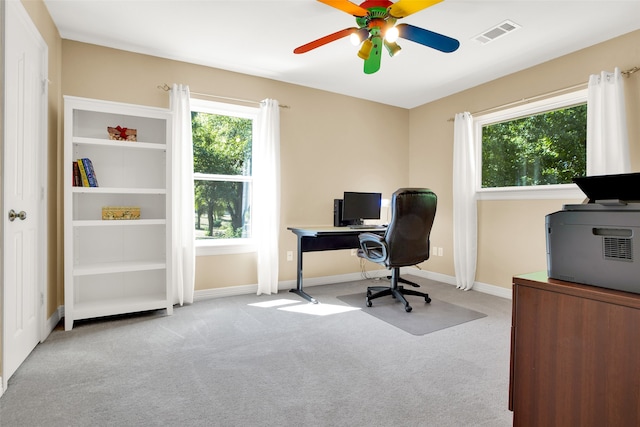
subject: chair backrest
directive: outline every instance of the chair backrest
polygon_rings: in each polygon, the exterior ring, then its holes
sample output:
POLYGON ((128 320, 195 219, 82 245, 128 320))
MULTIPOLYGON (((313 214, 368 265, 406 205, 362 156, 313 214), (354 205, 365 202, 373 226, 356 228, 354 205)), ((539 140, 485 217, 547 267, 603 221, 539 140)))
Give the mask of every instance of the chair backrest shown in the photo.
POLYGON ((391 207, 392 216, 385 235, 385 240, 387 244, 388 256, 385 264, 389 267, 398 267, 414 265, 429 259, 429 238, 435 216, 437 203, 437 196, 428 188, 400 188, 392 194, 391 207))

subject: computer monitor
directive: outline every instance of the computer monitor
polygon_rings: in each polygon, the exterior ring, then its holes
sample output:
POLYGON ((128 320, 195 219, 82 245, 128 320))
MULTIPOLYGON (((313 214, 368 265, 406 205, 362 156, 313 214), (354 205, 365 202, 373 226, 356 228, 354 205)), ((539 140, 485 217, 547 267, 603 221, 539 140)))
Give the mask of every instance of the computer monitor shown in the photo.
POLYGON ((344 192, 343 199, 342 219, 346 221, 355 221, 356 224, 362 224, 364 219, 380 219, 381 203, 381 193, 351 192, 344 192))

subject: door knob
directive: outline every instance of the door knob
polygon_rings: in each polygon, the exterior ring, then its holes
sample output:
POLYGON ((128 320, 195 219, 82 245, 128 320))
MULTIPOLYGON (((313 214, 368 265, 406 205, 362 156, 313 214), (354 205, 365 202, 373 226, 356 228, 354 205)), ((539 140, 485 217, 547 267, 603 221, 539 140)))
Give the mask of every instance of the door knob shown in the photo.
POLYGON ((17 218, 19 218, 21 220, 25 220, 27 216, 26 212, 25 211, 21 211, 18 213, 15 212, 15 210, 11 209, 9 212, 8 216, 10 221, 12 222, 17 218))

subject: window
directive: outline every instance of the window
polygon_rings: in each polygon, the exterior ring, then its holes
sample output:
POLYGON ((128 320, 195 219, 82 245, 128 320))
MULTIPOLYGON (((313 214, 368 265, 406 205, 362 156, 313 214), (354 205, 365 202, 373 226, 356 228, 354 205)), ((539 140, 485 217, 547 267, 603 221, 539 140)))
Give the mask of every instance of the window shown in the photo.
POLYGON ((253 251, 252 230, 252 166, 253 162, 252 145, 254 130, 258 109, 254 108, 191 99, 192 134, 194 165, 194 205, 196 245, 198 255, 253 251))
POLYGON ((587 90, 577 92, 535 102, 475 118, 475 141, 480 144, 478 152, 478 194, 480 199, 515 198, 550 198, 559 197, 580 198, 584 196, 571 181, 573 177, 586 175, 586 156, 587 90))

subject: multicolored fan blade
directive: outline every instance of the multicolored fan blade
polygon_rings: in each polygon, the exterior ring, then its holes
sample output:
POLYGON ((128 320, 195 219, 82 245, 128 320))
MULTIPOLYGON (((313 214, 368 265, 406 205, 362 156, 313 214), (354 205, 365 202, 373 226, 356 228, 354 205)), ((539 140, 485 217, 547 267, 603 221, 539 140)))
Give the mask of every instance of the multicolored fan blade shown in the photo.
POLYGON ((371 38, 373 45, 370 53, 368 58, 364 62, 364 73, 368 74, 372 74, 376 72, 380 69, 381 61, 381 49, 383 45, 383 39, 379 36, 375 36, 371 38))
POLYGON ((391 16, 398 19, 403 18, 426 8, 443 1, 444 0, 400 0, 388 8, 388 12, 391 16))
POLYGON ((318 1, 350 14, 354 16, 363 17, 367 15, 368 11, 365 9, 347 0, 316 0, 318 1))
POLYGON ((408 24, 400 24, 396 26, 399 32, 399 37, 430 47, 443 52, 449 53, 457 50, 460 45, 459 41, 450 37, 408 24))
POLYGON ((350 35, 359 30, 355 26, 350 28, 344 29, 323 37, 321 38, 298 47, 292 51, 296 54, 302 54, 319 47, 334 41, 350 35))

